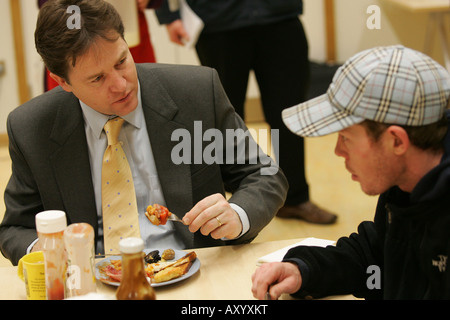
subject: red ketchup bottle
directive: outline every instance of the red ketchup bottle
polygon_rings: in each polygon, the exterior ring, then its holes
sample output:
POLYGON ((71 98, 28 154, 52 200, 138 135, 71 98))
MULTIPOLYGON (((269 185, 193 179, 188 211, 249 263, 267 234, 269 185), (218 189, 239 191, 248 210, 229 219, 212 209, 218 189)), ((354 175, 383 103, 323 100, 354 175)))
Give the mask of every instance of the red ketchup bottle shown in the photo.
POLYGON ((54 210, 50 211, 45 211, 36 215, 35 219, 39 240, 42 244, 42 250, 44 254, 45 275, 45 279, 47 294, 47 300, 61 300, 65 298, 65 286, 67 262, 63 237, 67 224, 65 212, 61 211, 54 210))

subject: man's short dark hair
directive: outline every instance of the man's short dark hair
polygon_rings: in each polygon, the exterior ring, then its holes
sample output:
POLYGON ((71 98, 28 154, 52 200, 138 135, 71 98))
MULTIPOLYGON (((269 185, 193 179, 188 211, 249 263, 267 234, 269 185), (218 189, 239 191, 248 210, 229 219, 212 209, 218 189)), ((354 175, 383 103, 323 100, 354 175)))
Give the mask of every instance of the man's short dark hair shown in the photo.
MULTIPOLYGON (((437 122, 428 125, 420 126, 410 126, 398 125, 406 131, 411 142, 415 146, 423 150, 427 150, 436 152, 444 150, 444 142, 448 129, 448 120, 446 116, 444 116, 437 122)), ((361 124, 366 130, 369 136, 376 142, 378 141, 384 131, 390 126, 395 124, 388 124, 377 122, 370 120, 364 120, 361 124)))
POLYGON ((68 75, 70 64, 74 67, 76 63, 77 58, 87 52, 90 47, 99 37, 109 41, 115 41, 120 37, 124 38, 124 26, 119 14, 111 4, 103 0, 49 0, 40 10, 37 22, 35 34, 35 44, 37 50, 49 71, 64 79, 69 82, 68 75), (70 18, 72 14, 68 9, 72 5, 78 6, 81 14, 80 19, 80 28, 69 28, 67 22, 70 18))

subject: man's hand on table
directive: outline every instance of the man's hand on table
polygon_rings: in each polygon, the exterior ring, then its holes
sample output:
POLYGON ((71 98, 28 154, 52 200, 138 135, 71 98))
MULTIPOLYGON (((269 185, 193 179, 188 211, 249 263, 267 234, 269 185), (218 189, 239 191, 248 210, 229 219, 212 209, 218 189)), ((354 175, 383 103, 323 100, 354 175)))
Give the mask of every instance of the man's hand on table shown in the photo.
POLYGON ((283 293, 292 294, 296 292, 300 289, 302 282, 302 278, 299 269, 295 264, 288 262, 274 262, 270 263, 264 263, 258 268, 252 276, 252 292, 254 297, 261 300, 266 299, 266 294, 268 291, 270 295, 270 299, 278 299, 283 293))

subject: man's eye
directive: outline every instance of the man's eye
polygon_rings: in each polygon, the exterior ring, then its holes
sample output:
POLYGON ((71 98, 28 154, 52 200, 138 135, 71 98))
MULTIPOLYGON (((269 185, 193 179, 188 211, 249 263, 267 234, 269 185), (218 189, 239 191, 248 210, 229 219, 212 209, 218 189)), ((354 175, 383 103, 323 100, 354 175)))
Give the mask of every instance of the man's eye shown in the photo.
POLYGON ((92 82, 95 82, 93 83, 98 82, 103 78, 103 77, 104 76, 99 76, 95 78, 92 82))

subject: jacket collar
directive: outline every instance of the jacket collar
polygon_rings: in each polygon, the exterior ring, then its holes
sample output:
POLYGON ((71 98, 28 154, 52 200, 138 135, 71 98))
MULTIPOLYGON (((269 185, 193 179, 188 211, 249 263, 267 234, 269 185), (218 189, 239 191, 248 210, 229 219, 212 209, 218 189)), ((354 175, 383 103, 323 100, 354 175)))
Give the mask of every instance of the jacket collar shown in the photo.
POLYGON ((55 108, 56 115, 51 134, 49 138, 58 145, 49 158, 60 193, 61 199, 68 217, 68 222, 71 223, 83 221, 90 223, 96 231, 97 223, 96 209, 89 160, 89 154, 86 139, 82 112, 78 100, 73 94, 65 92, 61 89, 54 89, 61 91, 56 91, 55 108))
POLYGON ((179 141, 172 141, 172 135, 175 130, 186 128, 175 119, 179 109, 177 104, 167 92, 160 79, 156 70, 146 70, 146 66, 152 65, 137 65, 138 74, 139 80, 145 89, 142 90, 142 105, 146 121, 147 128, 151 143, 156 167, 158 172, 164 174, 158 174, 167 205, 172 211, 178 215, 184 215, 186 208, 190 208, 193 206, 192 199, 191 173, 189 164, 174 165, 171 156, 172 151, 179 141))

